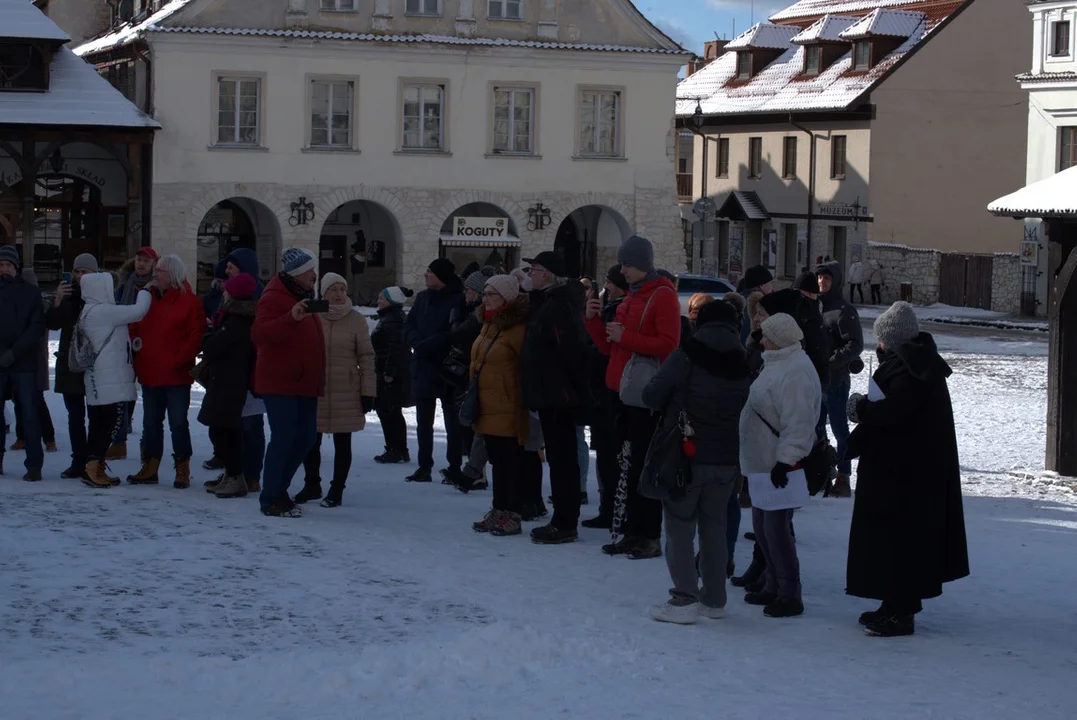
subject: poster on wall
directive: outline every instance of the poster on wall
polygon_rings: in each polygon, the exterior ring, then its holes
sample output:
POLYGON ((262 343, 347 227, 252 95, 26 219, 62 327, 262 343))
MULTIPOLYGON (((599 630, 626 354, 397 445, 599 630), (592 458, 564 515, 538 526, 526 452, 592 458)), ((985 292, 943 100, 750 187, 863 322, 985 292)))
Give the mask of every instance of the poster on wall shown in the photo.
POLYGON ((1025 240, 1021 242, 1020 263, 1023 266, 1038 267, 1038 261, 1039 243, 1034 240, 1025 240))
POLYGON ((731 282, 736 283, 738 282, 743 271, 743 258, 742 260, 743 249, 744 227, 735 225, 730 227, 729 234, 728 265, 729 278, 731 282))

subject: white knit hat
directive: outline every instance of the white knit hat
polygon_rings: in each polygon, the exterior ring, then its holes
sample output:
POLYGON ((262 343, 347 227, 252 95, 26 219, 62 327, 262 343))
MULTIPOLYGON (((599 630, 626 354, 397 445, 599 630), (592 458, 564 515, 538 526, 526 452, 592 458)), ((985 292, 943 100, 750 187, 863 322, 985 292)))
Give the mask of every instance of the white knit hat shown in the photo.
POLYGON ((322 277, 320 283, 321 295, 324 296, 327 290, 334 285, 338 284, 342 284, 345 286, 345 290, 347 293, 348 283, 344 277, 334 272, 329 272, 322 277))
POLYGON ((408 298, 412 297, 414 293, 411 289, 401 286, 390 286, 382 290, 380 295, 393 305, 403 306, 408 298))
POLYGON ((799 345, 803 339, 803 333, 792 316, 784 313, 779 313, 770 317, 761 324, 762 335, 781 348, 785 348, 795 345, 799 345))

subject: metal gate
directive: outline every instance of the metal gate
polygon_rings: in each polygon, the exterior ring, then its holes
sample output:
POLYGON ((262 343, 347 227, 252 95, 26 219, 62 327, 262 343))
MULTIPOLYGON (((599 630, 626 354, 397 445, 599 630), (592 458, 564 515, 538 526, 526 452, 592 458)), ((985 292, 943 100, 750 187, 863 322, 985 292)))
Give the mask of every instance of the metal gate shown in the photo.
POLYGON ((991 310, 993 266, 993 257, 980 255, 943 254, 941 257, 939 301, 944 304, 961 307, 973 307, 987 310, 991 310))

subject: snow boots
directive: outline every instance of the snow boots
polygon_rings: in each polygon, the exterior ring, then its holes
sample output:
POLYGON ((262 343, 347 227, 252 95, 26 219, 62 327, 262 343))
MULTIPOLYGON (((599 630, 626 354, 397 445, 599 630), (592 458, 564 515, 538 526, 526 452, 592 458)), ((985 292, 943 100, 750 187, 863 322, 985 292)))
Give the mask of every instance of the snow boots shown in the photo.
POLYGON ((87 464, 84 476, 82 478, 82 482, 89 487, 100 489, 107 489, 120 484, 120 479, 117 477, 110 477, 107 473, 107 466, 102 460, 91 460, 87 464))
POLYGON ((305 482, 304 487, 300 492, 295 495, 294 502, 298 504, 303 504, 309 501, 321 499, 323 496, 320 479, 311 481, 309 480, 305 482))
POLYGON ((577 530, 560 529, 556 527, 552 523, 547 525, 533 529, 530 534, 533 543, 543 545, 549 545, 573 543, 578 540, 578 534, 577 530))
POLYGON ((173 485, 175 489, 186 489, 190 487, 190 459, 175 458, 175 479, 173 485))
POLYGON ((248 493, 246 479, 241 475, 236 476, 225 476, 217 486, 215 490, 216 497, 223 499, 245 497, 248 493))
POLYGON ((136 474, 128 476, 127 481, 133 485, 155 485, 159 483, 158 471, 159 471, 161 460, 157 458, 144 458, 141 469, 136 474))
POLYGON ((397 464, 410 462, 410 455, 407 449, 399 450, 386 448, 386 452, 381 455, 375 456, 374 461, 379 464, 397 464))

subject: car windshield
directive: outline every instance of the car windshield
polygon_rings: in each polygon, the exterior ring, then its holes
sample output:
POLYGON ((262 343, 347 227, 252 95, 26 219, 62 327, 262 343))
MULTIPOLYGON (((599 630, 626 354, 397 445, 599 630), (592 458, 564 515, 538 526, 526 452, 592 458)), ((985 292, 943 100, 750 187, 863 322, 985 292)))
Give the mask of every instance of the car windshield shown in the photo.
POLYGON ((678 288, 678 293, 705 293, 712 294, 717 293, 724 294, 730 288, 718 278, 688 278, 682 276, 679 281, 678 288))

